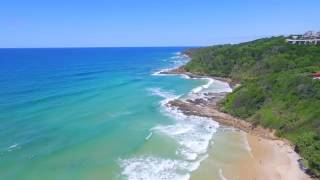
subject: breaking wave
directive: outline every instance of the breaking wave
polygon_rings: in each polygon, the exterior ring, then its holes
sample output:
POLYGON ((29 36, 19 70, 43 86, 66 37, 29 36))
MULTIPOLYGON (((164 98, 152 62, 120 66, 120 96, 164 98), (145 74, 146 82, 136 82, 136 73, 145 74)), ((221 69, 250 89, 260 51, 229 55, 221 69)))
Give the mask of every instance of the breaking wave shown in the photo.
MULTIPOLYGON (((219 124, 211 119, 203 117, 193 116, 188 116, 184 114, 176 108, 168 105, 167 103, 182 96, 170 91, 166 91, 158 87, 148 88, 147 90, 151 95, 163 98, 160 102, 161 112, 173 119, 173 123, 168 125, 158 125, 150 129, 150 134, 144 139, 149 140, 152 135, 157 134, 174 140, 178 146, 175 151, 176 157, 174 158, 161 157, 154 155, 143 155, 119 160, 120 167, 122 168, 122 175, 126 177, 130 180, 188 180, 190 177, 190 173, 198 168, 201 162, 209 156, 207 152, 211 141, 219 126, 219 124)), ((160 73, 175 68, 182 65, 181 63, 186 63, 187 58, 180 53, 176 53, 171 59, 172 67, 160 70, 151 75, 165 75, 160 73)), ((195 88, 187 95, 190 96, 212 87, 211 86, 216 80, 209 78, 198 78, 208 80, 207 84, 195 88)), ((231 91, 227 83, 226 83, 222 85, 220 89, 214 89, 214 91, 221 92, 231 91)), ((184 75, 181 77, 189 79, 191 77, 184 75)))
POLYGON ((151 133, 147 136, 146 140, 150 138, 152 134, 157 133, 172 139, 179 145, 176 151, 177 158, 173 159, 153 156, 152 155, 148 156, 135 157, 123 160, 120 160, 120 166, 123 168, 122 175, 126 176, 129 180, 143 179, 158 180, 167 180, 171 179, 180 180, 188 180, 191 172, 197 169, 200 165, 201 161, 208 157, 207 150, 211 140, 219 125, 218 123, 207 118, 194 116, 187 116, 175 108, 167 105, 167 102, 180 97, 171 92, 165 91, 160 88, 149 88, 148 91, 153 95, 158 96, 163 98, 160 105, 164 113, 174 119, 174 123, 169 125, 159 125, 151 129, 151 133))
MULTIPOLYGON (((173 53, 173 56, 168 59, 164 60, 170 64, 165 68, 163 68, 157 71, 152 73, 153 76, 167 76, 172 74, 163 74, 163 72, 169 71, 177 68, 181 66, 186 64, 186 63, 190 61, 190 58, 186 55, 180 52, 173 53)), ((187 78, 189 77, 185 76, 183 77, 187 78)))
POLYGON ((188 171, 192 170, 192 165, 186 161, 167 159, 162 158, 158 157, 149 156, 136 157, 129 159, 124 160, 120 160, 120 166, 123 168, 122 175, 127 176, 129 180, 188 180, 190 176, 188 173, 188 171))

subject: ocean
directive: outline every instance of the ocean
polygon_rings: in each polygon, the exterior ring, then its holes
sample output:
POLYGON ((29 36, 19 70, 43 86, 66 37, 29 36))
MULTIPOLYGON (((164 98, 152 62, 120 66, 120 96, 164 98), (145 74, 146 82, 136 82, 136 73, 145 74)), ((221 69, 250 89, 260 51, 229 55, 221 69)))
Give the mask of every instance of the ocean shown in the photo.
MULTIPOLYGON (((177 47, 170 48, 64 48, 22 49, 0 49, 0 179, 11 180, 27 179, 38 180, 102 179, 157 180, 189 180, 210 155, 209 151, 212 147, 220 145, 215 143, 215 138, 222 139, 227 137, 221 136, 225 130, 216 122, 207 118, 192 116, 186 116, 175 109, 165 106, 166 102, 176 98, 185 98, 195 93, 208 90, 215 92, 228 92, 232 89, 225 83, 210 79, 193 79, 180 75, 163 75, 158 72, 171 68, 177 67, 187 63, 190 59, 181 53, 187 48, 177 47)), ((222 180, 221 168, 217 167, 213 176, 219 176, 222 180)))

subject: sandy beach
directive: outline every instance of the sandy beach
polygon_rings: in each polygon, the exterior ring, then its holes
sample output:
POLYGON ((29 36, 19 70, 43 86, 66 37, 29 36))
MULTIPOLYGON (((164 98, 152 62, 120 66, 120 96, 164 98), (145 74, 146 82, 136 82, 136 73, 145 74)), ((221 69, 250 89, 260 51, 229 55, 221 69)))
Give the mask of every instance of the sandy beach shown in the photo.
POLYGON ((201 163, 201 166, 191 175, 191 180, 210 180, 214 179, 229 180, 305 180, 312 179, 300 169, 297 161, 299 157, 296 153, 292 151, 292 148, 282 141, 278 140, 269 140, 237 130, 233 131, 229 130, 225 132, 220 132, 218 136, 214 139, 214 143, 209 150, 209 157, 201 163))
POLYGON ((266 139, 252 135, 248 134, 247 135, 248 142, 251 149, 251 156, 245 156, 234 162, 238 162, 234 166, 224 171, 226 179, 236 179, 259 180, 307 180, 311 178, 306 175, 299 167, 298 161, 299 157, 292 149, 289 145, 284 142, 280 140, 272 140, 266 139))
MULTIPOLYGON (((248 134, 247 135, 248 142, 251 148, 252 157, 243 160, 238 162, 238 164, 235 168, 235 172, 238 172, 245 179, 250 179, 263 180, 267 179, 278 180, 305 180, 310 179, 299 167, 298 161, 300 158, 298 154, 294 152, 291 146, 285 142, 281 140, 274 140, 266 139, 252 135, 248 134)), ((228 179, 234 179, 229 174, 230 178, 228 179)))

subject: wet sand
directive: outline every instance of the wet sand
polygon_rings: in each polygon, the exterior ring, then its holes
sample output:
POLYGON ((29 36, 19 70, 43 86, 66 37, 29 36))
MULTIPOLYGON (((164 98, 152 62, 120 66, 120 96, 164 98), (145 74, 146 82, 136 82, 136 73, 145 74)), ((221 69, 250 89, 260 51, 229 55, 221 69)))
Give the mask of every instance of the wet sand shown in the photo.
POLYGON ((266 139, 259 137, 253 135, 247 134, 247 138, 251 149, 251 153, 250 157, 246 156, 236 162, 234 167, 228 171, 226 171, 226 175, 227 179, 268 180, 307 180, 311 178, 302 171, 299 167, 298 162, 299 158, 298 154, 293 151, 290 145, 283 141, 279 140, 272 140, 266 139))
POLYGON ((251 168, 241 166, 249 160, 239 161, 238 167, 238 172, 248 176, 249 177, 245 179, 254 179, 261 180, 265 179, 284 180, 305 180, 310 179, 299 167, 298 161, 300 158, 299 156, 287 142, 280 140, 272 140, 266 139, 259 137, 253 135, 247 134, 248 141, 251 148, 252 156, 250 163, 251 168), (253 168, 255 173, 250 173, 250 169, 253 168))
POLYGON ((310 180, 311 178, 306 175, 299 167, 298 162, 299 156, 293 151, 291 147, 284 142, 279 140, 271 140, 251 135, 242 131, 231 131, 229 130, 225 132, 219 132, 217 136, 213 139, 213 143, 209 150, 209 157, 201 163, 199 169, 192 173, 191 180, 210 180, 214 179, 229 180, 310 180))

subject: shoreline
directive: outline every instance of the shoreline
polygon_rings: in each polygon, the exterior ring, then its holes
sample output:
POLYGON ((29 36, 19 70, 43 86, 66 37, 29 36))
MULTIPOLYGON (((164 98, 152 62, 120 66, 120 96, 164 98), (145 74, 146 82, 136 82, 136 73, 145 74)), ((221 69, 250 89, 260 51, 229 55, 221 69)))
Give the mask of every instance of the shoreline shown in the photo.
MULTIPOLYGON (((250 162, 250 166, 243 167, 243 163, 248 163, 248 160, 240 160, 234 168, 232 172, 236 172, 246 178, 253 179, 260 179, 289 180, 312 179, 301 167, 299 160, 302 158, 294 151, 294 147, 290 141, 276 137, 275 135, 275 131, 271 129, 267 129, 260 126, 255 126, 246 121, 220 111, 217 105, 217 103, 221 100, 228 94, 227 92, 219 93, 213 93, 210 92, 199 95, 194 99, 188 99, 184 100, 176 99, 168 102, 166 106, 173 107, 187 115, 193 115, 203 117, 207 117, 225 126, 236 128, 246 133, 248 138, 248 143, 251 149, 252 154, 254 158, 250 162), (249 169, 245 167, 251 167, 249 169)), ((216 77, 201 75, 196 75, 185 71, 182 66, 180 68, 169 70, 170 71, 161 72, 162 74, 185 75, 191 78, 208 78, 228 83, 233 90, 240 85, 228 78, 216 77)), ((232 177, 232 173, 226 174, 227 179, 232 177)))
POLYGON ((244 155, 235 159, 234 163, 231 167, 224 169, 224 174, 227 179, 236 179, 237 177, 240 179, 247 179, 264 180, 268 179, 277 180, 307 180, 311 178, 306 175, 299 167, 298 161, 299 159, 299 155, 295 153, 291 147, 285 142, 281 140, 272 140, 245 133, 248 144, 251 149, 249 150, 250 155, 244 155))

